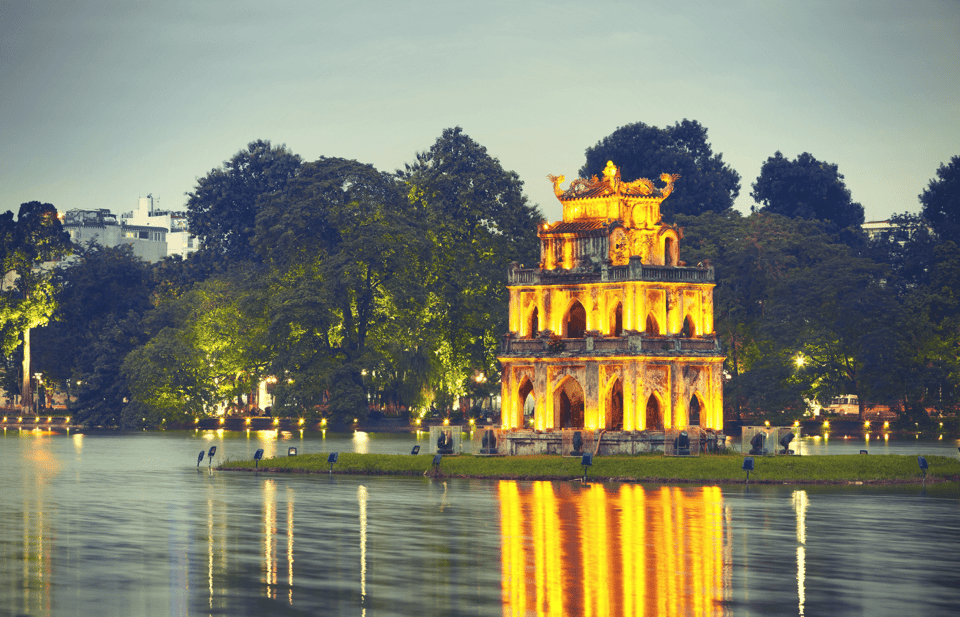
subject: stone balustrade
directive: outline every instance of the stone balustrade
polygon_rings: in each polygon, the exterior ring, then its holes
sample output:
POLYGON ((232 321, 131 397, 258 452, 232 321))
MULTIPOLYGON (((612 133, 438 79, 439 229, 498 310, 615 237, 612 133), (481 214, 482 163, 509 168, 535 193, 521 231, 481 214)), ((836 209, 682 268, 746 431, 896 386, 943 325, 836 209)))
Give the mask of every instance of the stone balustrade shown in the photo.
POLYGON ((562 352, 551 349, 552 338, 513 338, 508 335, 504 337, 501 348, 501 353, 522 356, 529 355, 551 355, 592 353, 603 355, 672 354, 679 352, 705 353, 711 355, 719 354, 721 350, 719 338, 713 336, 688 338, 676 336, 648 336, 640 333, 616 337, 588 336, 583 338, 559 339, 562 344, 562 352))
POLYGON ((633 259, 629 265, 619 266, 601 266, 598 271, 558 270, 547 270, 516 268, 509 269, 507 275, 507 285, 511 286, 591 283, 636 281, 657 282, 714 283, 714 270, 713 266, 703 267, 669 266, 644 265, 633 259))

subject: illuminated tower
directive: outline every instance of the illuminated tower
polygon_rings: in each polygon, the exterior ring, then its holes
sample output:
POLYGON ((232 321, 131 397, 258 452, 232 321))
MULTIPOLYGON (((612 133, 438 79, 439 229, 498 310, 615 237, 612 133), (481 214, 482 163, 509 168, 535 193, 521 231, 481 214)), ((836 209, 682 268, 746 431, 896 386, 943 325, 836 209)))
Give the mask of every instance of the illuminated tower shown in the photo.
POLYGON ((677 260, 682 229, 661 222, 660 204, 671 192, 678 175, 662 174, 662 189, 646 178, 624 183, 615 164, 608 162, 601 178, 574 180, 566 191, 559 187, 565 178, 551 176, 555 194, 563 206, 563 221, 540 226, 541 260, 539 267, 526 269, 514 263, 508 273, 509 305, 509 330, 502 347, 502 423, 504 429, 532 428, 523 413, 533 407, 533 429, 549 433, 557 429, 624 431, 657 431, 697 424, 706 429, 722 430, 722 354, 713 327, 713 269, 708 262, 690 268, 677 260))

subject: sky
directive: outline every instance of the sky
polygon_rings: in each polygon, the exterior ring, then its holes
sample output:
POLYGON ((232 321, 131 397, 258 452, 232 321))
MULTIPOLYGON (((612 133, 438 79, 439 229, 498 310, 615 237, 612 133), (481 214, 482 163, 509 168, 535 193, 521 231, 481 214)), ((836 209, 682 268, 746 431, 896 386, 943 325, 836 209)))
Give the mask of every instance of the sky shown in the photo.
POLYGON ((138 198, 151 193, 160 209, 181 210, 196 181, 257 138, 285 145, 308 162, 322 156, 355 159, 391 173, 431 146, 445 128, 458 126, 525 182, 524 191, 551 221, 562 217, 547 174, 576 178, 586 149, 621 126, 639 122, 664 128, 687 118, 705 125, 711 145, 742 178, 736 208, 749 213, 751 187, 764 161, 778 150, 791 159, 803 152, 837 165, 854 200, 863 204, 868 222, 919 209, 918 197, 943 163, 960 154, 960 4, 959 0, 782 2, 768 0, 581 2, 472 1, 180 0, 146 4, 127 0, 0 0, 0 212, 34 200, 54 204, 59 210, 107 208, 117 213, 136 209, 138 198))

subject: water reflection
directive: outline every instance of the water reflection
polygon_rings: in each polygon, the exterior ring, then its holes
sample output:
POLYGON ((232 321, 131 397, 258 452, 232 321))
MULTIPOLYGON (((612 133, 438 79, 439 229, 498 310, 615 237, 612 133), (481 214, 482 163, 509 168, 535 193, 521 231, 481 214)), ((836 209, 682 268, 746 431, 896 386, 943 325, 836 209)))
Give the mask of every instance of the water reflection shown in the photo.
MULTIPOLYGON (((195 468, 197 445, 210 444, 191 430, 188 439, 10 436, 0 449, 0 462, 8 472, 0 476, 0 607, 13 614, 169 614, 571 615, 912 614, 952 614, 960 601, 960 514, 956 484, 893 487, 671 487, 563 482, 493 482, 450 479, 234 474, 195 468)), ((275 432, 220 444, 228 454, 276 443, 275 432)))
POLYGON ((594 483, 586 486, 540 482, 525 485, 506 481, 499 483, 502 544, 502 588, 505 615, 595 615, 628 614, 673 615, 681 614, 710 615, 723 614, 724 568, 724 522, 722 494, 718 486, 689 489, 670 487, 647 489, 638 485, 607 486, 594 483))

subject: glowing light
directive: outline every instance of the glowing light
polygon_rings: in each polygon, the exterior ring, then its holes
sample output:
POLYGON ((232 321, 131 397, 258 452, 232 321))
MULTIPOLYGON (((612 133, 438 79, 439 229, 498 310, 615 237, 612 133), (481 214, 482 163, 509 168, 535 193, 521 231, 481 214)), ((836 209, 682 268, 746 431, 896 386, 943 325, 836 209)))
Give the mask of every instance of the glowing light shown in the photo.
MULTIPOLYGON (((50 423, 52 421, 52 417, 48 417, 47 419, 47 423, 50 423)), ((942 428, 942 424, 941 422, 941 426, 942 428)))
POLYGON ((278 425, 279 423, 279 419, 274 419, 273 423, 274 425, 278 425))
POLYGON ((885 421, 883 426, 885 427, 883 428, 889 428, 889 421, 885 421))
POLYGON ((321 420, 321 426, 325 427, 327 424, 327 420, 328 419, 324 418, 322 419, 321 420))
POLYGON ((829 421, 824 421, 823 426, 825 428, 829 428, 830 424, 829 421))
POLYGON ((869 428, 871 423, 869 422, 871 421, 865 421, 864 424, 865 427, 869 428))
POLYGON ((799 421, 794 421, 793 426, 796 427, 800 425, 799 421))
POLYGON ((769 427, 770 426, 770 422, 769 421, 765 421, 765 426, 769 427))
POLYGON ((445 426, 449 426, 450 423, 449 418, 445 418, 447 419, 444 419, 443 424, 445 426))
POLYGON ((887 433, 884 434, 884 439, 885 441, 889 440, 889 434, 887 433))
POLYGON ((302 417, 299 421, 299 425, 302 426, 304 424, 304 420, 302 417))
POLYGON ((250 424, 251 421, 250 418, 246 418, 245 420, 245 424, 250 424))
POLYGON ((225 420, 224 418, 220 418, 219 420, 219 424, 224 424, 225 420))
POLYGON ((805 364, 805 359, 802 354, 798 354, 794 360, 795 364, 798 368, 804 366, 805 364))

